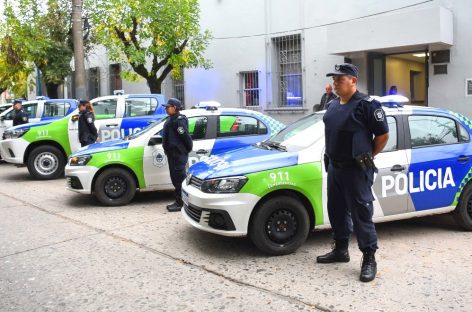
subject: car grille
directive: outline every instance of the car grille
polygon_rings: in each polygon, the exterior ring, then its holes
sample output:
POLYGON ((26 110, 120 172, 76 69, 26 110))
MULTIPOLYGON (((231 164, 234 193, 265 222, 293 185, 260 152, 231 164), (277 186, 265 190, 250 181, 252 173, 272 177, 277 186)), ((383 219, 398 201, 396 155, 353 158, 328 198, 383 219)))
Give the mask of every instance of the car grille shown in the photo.
POLYGON ((84 188, 83 187, 78 177, 66 177, 68 186, 72 189, 76 189, 80 190, 84 188))
POLYGON ((184 205, 184 209, 186 214, 193 220, 198 223, 200 222, 201 214, 202 214, 202 210, 197 208, 188 206, 189 205, 184 205))
POLYGON ((203 182, 203 180, 198 178, 194 176, 192 176, 190 180, 190 183, 189 184, 197 188, 197 189, 201 189, 201 186, 203 182))

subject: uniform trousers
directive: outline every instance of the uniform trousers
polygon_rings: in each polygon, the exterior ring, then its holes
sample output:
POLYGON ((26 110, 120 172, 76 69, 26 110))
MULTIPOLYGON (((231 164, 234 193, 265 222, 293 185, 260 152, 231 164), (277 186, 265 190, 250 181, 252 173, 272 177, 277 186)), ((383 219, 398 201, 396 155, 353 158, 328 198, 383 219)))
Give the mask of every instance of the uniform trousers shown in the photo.
POLYGON ((186 165, 188 161, 188 154, 184 154, 174 151, 167 153, 168 162, 171 180, 173 185, 175 188, 175 194, 176 198, 181 198, 182 184, 186 177, 186 165))
POLYGON ((365 172, 356 166, 344 168, 336 168, 331 164, 328 165, 328 175, 327 188, 328 194, 327 205, 329 218, 333 231, 334 240, 339 241, 348 241, 354 228, 357 239, 359 248, 362 252, 371 250, 374 251, 378 248, 375 226, 372 220, 373 212, 373 206, 372 202, 374 199, 372 192, 372 187, 374 176, 374 168, 368 168, 365 172))

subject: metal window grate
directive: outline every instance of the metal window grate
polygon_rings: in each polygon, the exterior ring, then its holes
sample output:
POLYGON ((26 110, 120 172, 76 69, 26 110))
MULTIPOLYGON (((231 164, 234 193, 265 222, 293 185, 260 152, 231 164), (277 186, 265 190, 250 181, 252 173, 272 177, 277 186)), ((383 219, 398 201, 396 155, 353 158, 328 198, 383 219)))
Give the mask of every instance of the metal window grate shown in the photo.
POLYGON ((274 38, 272 40, 276 55, 276 64, 275 73, 277 81, 277 103, 279 107, 301 107, 303 104, 302 81, 302 71, 301 38, 300 34, 274 38))
POLYGON ((178 79, 176 79, 172 78, 172 97, 179 99, 182 103, 182 104, 185 108, 184 87, 184 73, 183 70, 180 74, 180 78, 178 79))
POLYGON ((88 97, 91 99, 98 97, 100 94, 100 71, 98 67, 93 67, 88 70, 88 97))
POLYGON ((114 90, 121 90, 122 88, 122 80, 120 75, 121 71, 121 65, 119 64, 111 64, 109 67, 109 79, 110 85, 109 83, 110 89, 110 95, 111 93, 112 95, 114 90))
POLYGON ((260 92, 258 71, 248 71, 246 72, 240 72, 240 83, 241 87, 240 91, 241 95, 241 107, 252 107, 259 106, 259 98, 260 92))

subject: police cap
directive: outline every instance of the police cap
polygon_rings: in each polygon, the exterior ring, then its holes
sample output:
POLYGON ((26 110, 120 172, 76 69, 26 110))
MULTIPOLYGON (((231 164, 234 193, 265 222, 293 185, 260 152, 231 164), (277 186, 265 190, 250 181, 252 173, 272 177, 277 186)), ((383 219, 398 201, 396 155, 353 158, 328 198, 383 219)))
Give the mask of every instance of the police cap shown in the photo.
POLYGON ((344 64, 337 64, 335 65, 335 69, 334 71, 327 74, 326 75, 327 77, 332 76, 337 76, 348 75, 352 76, 357 77, 359 76, 359 72, 357 67, 351 64, 347 63, 342 63, 344 64))
POLYGON ((23 101, 20 99, 16 99, 13 101, 13 105, 18 104, 22 104, 23 101))
POLYGON ((89 103, 89 102, 90 101, 86 100, 81 99, 80 101, 79 99, 79 105, 85 105, 89 103))
POLYGON ((168 107, 169 106, 173 106, 177 108, 178 109, 182 109, 183 107, 183 106, 180 100, 179 100, 175 98, 170 98, 164 106, 168 107))

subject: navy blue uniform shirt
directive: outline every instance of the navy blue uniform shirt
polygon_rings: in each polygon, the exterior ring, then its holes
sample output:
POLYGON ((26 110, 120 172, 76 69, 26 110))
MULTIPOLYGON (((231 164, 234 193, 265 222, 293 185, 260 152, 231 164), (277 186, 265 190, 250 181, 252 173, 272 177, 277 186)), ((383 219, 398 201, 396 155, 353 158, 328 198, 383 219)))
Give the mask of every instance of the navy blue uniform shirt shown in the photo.
POLYGON ((13 126, 24 124, 28 123, 29 119, 29 117, 27 113, 22 109, 18 110, 15 109, 15 112, 13 120, 13 126))
POLYGON ((86 111, 84 112, 80 112, 79 114, 78 127, 79 137, 79 141, 82 143, 90 144, 95 142, 98 136, 98 132, 96 128, 94 123, 95 119, 94 114, 91 112, 86 111))
POLYGON ((379 136, 388 133, 388 124, 384 112, 380 103, 357 91, 356 91, 347 104, 340 105, 340 97, 332 100, 323 118, 325 125, 326 152, 331 159, 338 161, 349 161, 363 153, 371 153, 373 148, 373 136, 379 136))
POLYGON ((179 113, 169 117, 166 121, 163 128, 163 148, 166 153, 173 153, 175 152, 183 154, 188 154, 192 150, 193 146, 192 139, 188 131, 188 120, 186 116, 179 113))

